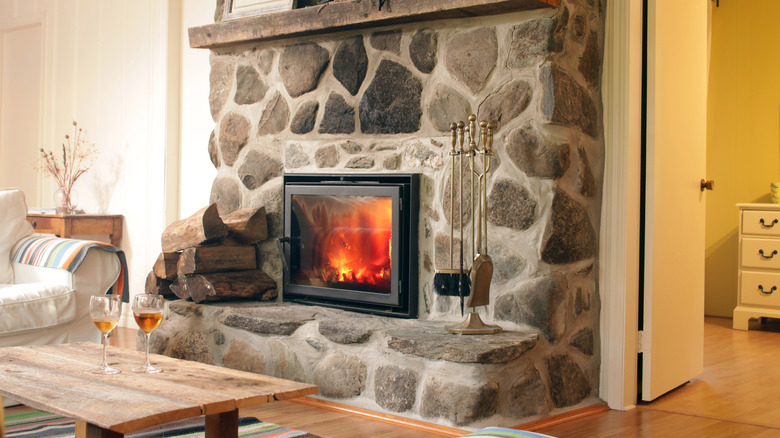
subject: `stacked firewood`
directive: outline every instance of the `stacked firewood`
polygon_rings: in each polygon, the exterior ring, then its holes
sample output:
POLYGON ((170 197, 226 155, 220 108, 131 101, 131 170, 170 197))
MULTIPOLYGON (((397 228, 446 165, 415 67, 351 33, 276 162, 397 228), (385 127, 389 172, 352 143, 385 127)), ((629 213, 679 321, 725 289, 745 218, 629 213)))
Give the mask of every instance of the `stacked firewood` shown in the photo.
POLYGON ((162 251, 147 278, 145 288, 147 293, 158 294, 201 302, 243 299, 270 300, 277 296, 276 282, 258 267, 257 243, 267 238, 267 224, 265 208, 239 210, 223 216, 219 214, 215 203, 187 218, 174 222, 165 229, 161 238, 162 251))

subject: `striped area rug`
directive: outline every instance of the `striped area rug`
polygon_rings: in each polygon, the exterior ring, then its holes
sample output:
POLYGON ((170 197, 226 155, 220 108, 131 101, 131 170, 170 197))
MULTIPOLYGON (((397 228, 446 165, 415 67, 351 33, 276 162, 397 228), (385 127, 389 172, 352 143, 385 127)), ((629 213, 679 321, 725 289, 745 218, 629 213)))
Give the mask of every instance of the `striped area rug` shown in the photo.
MULTIPOLYGON (((71 419, 41 411, 31 411, 17 414, 7 414, 5 418, 5 432, 7 438, 73 438, 75 434, 75 421, 71 419)), ((127 438, 197 438, 204 437, 204 417, 198 417, 144 430, 126 435, 127 438)), ((240 417, 238 437, 251 438, 269 437, 280 438, 319 438, 318 436, 302 431, 286 428, 272 423, 264 422, 252 417, 240 417)))

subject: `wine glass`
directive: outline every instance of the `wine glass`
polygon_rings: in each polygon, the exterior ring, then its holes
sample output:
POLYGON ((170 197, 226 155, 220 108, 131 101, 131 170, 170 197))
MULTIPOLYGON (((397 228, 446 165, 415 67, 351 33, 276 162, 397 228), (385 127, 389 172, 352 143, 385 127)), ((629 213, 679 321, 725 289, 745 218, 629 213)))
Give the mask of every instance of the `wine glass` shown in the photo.
POLYGON ((118 322, 121 314, 121 296, 116 294, 111 295, 95 296, 90 297, 90 315, 95 326, 102 332, 103 355, 103 363, 101 367, 93 371, 93 373, 102 374, 116 374, 121 371, 111 367, 107 364, 106 351, 109 333, 114 329, 118 322))
POLYGON ((164 301, 162 295, 146 294, 141 294, 134 297, 132 305, 132 309, 136 322, 145 335, 146 345, 146 359, 145 364, 141 367, 132 369, 134 372, 145 373, 157 373, 163 370, 153 367, 149 361, 149 346, 150 334, 161 322, 163 315, 163 311, 164 301))

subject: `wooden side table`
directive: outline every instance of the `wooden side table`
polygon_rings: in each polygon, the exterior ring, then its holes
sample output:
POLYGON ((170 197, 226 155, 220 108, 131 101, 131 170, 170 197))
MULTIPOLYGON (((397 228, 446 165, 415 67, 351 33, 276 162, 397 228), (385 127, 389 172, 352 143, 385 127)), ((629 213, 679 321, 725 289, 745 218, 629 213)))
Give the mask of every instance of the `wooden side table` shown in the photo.
POLYGON ((82 214, 64 215, 34 214, 30 213, 26 217, 37 233, 49 234, 53 234, 63 238, 69 238, 75 235, 87 235, 108 234, 112 245, 119 247, 121 242, 123 225, 123 215, 96 215, 82 214))

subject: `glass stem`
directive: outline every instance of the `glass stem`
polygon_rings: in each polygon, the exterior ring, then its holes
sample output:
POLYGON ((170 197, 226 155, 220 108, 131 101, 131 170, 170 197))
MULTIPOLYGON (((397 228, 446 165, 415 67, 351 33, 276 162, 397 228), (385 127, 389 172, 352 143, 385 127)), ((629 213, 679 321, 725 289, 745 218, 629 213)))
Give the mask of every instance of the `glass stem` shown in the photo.
POLYGON ((107 361, 107 357, 106 353, 107 347, 107 340, 108 334, 104 332, 103 337, 103 367, 104 369, 108 368, 107 361))
POLYGON ((145 366, 146 368, 150 368, 151 367, 149 359, 150 339, 150 333, 145 333, 146 341, 146 362, 145 366))

